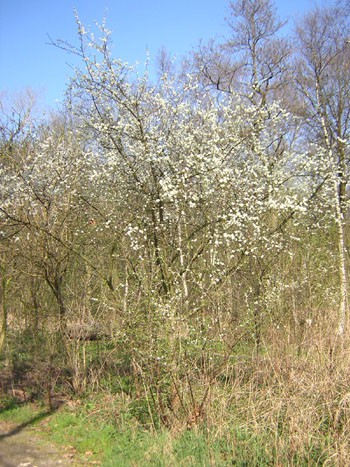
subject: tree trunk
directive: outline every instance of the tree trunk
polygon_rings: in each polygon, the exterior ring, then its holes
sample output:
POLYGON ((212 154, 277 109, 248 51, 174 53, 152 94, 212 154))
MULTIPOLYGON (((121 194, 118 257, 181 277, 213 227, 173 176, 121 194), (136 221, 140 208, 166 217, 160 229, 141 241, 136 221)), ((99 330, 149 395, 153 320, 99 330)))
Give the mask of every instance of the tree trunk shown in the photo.
POLYGON ((337 225, 338 260, 339 282, 339 291, 338 328, 338 333, 341 337, 345 334, 347 325, 347 291, 348 287, 347 280, 346 251, 345 243, 344 220, 344 200, 346 189, 346 184, 343 179, 344 175, 344 153, 340 152, 339 157, 339 161, 337 162, 333 151, 327 123, 325 99, 322 93, 319 78, 316 78, 316 94, 319 107, 319 115, 330 164, 331 162, 333 181, 333 196, 335 216, 335 221, 337 225))
POLYGON ((7 329, 7 313, 6 294, 7 280, 6 280, 4 271, 2 269, 1 273, 0 290, 0 356, 2 355, 6 339, 7 329))
POLYGON ((339 194, 339 184, 336 178, 334 182, 335 213, 338 232, 338 264, 340 284, 339 286, 340 290, 339 310, 338 327, 338 331, 339 335, 343 335, 345 333, 347 326, 347 278, 346 255, 344 228, 344 217, 342 211, 341 200, 339 194))

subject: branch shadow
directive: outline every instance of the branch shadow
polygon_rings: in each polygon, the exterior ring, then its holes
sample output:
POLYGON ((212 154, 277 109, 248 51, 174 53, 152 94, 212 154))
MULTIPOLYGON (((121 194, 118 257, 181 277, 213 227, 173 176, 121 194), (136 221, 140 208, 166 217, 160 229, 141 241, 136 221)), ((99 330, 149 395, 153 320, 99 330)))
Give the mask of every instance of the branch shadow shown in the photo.
POLYGON ((54 412, 58 410, 58 409, 60 405, 59 403, 54 409, 50 410, 46 410, 39 413, 27 421, 20 424, 9 431, 0 435, 0 441, 3 439, 13 436, 19 433, 26 428, 38 422, 39 422, 53 414, 54 412))

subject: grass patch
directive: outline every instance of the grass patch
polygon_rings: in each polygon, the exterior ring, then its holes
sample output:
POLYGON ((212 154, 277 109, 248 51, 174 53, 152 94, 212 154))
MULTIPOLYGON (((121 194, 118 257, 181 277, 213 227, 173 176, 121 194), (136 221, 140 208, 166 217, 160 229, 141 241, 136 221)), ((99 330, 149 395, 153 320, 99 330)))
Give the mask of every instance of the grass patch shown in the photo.
POLYGON ((81 454, 85 454, 89 453, 94 459, 101 459, 106 456, 110 452, 115 434, 115 430, 113 426, 107 423, 101 424, 96 420, 85 417, 80 413, 62 411, 53 415, 48 425, 48 431, 51 440, 58 444, 67 445, 72 445, 81 454))
POLYGON ((326 446, 320 442, 312 441, 299 452, 294 452, 289 443, 288 436, 279 440, 279 448, 276 447, 276 434, 267 430, 259 433, 240 427, 234 427, 217 437, 214 432, 197 429, 173 433, 167 430, 151 431, 145 430, 128 412, 120 413, 118 420, 112 420, 115 407, 98 399, 62 408, 51 415, 39 405, 27 404, 16 404, 15 400, 8 399, 1 402, 0 420, 24 426, 35 425, 40 426, 42 433, 51 441, 63 446, 73 446, 80 457, 95 462, 104 467, 131 466, 143 467, 152 466, 162 467, 181 466, 205 467, 211 465, 248 467, 253 466, 289 465, 302 466, 311 466, 322 465, 326 460, 326 446))
POLYGON ((49 416, 49 412, 42 406, 37 404, 25 403, 20 403, 17 399, 8 397, 4 398, 0 401, 0 421, 8 422, 19 425, 24 424, 27 426, 37 424, 46 417, 49 416))
POLYGON ((127 364, 112 362, 105 385, 60 407, 56 412, 49 413, 43 405, 21 404, 9 396, 0 402, 0 419, 20 425, 38 425, 50 440, 63 445, 73 446, 79 455, 107 467, 130 466, 267 466, 276 465, 313 466, 329 464, 347 465, 350 451, 350 396, 348 387, 350 354, 343 351, 336 355, 330 352, 327 343, 320 340, 316 352, 311 347, 306 354, 281 351, 281 345, 271 346, 258 356, 247 350, 239 359, 235 354, 218 376, 210 380, 210 390, 199 417, 192 422, 192 415, 203 399, 203 393, 214 364, 205 362, 200 369, 187 367, 188 374, 186 378, 178 371, 174 376, 174 388, 169 383, 165 369, 144 365, 139 373, 133 374, 127 364))

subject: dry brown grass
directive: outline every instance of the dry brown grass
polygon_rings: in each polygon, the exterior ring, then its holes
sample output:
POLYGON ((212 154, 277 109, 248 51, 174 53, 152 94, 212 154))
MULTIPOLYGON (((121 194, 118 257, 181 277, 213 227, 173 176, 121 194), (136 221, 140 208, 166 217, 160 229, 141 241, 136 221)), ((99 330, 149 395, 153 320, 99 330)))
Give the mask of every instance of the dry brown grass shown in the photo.
POLYGON ((337 337, 331 324, 316 329, 311 326, 304 334, 302 344, 291 336, 286 336, 286 329, 282 332, 273 332, 265 338, 264 348, 260 355, 255 354, 245 358, 237 358, 234 363, 230 362, 221 375, 211 387, 210 398, 207 409, 207 422, 214 430, 217 437, 228 436, 233 427, 243 430, 268 443, 267 449, 273 451, 275 465, 285 465, 286 458, 291 465, 334 465, 347 466, 350 458, 350 350, 349 339, 337 337), (299 461, 302 454, 304 461, 299 461))

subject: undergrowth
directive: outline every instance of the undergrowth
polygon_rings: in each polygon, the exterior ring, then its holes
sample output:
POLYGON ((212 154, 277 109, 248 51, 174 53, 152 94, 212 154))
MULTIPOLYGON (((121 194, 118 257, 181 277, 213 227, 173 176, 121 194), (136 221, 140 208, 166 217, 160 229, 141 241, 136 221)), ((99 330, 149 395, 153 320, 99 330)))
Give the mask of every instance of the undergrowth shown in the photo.
POLYGON ((310 330, 301 347, 284 343, 282 335, 275 334, 258 353, 246 350, 245 355, 228 359, 224 367, 210 379, 207 373, 198 373, 198 379, 180 378, 179 373, 169 376, 177 391, 165 409, 158 400, 164 393, 154 391, 170 391, 171 385, 148 386, 150 380, 139 378, 137 386, 129 372, 114 374, 111 370, 96 390, 91 390, 77 396, 67 395, 50 408, 44 398, 36 402, 20 401, 9 392, 1 397, 0 418, 24 426, 36 423, 53 442, 73 446, 81 456, 107 467, 120 466, 287 466, 347 465, 350 454, 350 393, 348 383, 350 379, 350 353, 344 340, 341 347, 325 333, 310 330), (162 417, 156 414, 160 406, 163 410, 162 417), (200 408, 197 401, 205 401, 200 408))

